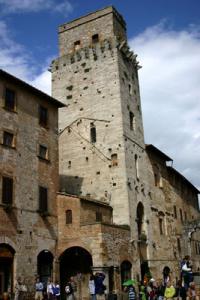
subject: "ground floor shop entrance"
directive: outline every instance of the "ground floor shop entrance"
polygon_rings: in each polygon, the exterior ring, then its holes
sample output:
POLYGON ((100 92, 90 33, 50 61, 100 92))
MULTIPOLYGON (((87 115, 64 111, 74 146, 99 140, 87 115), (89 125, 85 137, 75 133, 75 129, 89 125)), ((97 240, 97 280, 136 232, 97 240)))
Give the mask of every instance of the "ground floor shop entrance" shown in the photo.
POLYGON ((15 252, 13 248, 6 244, 0 244, 0 299, 3 299, 3 296, 6 297, 6 293, 12 293, 13 291, 13 266, 14 256, 15 252))

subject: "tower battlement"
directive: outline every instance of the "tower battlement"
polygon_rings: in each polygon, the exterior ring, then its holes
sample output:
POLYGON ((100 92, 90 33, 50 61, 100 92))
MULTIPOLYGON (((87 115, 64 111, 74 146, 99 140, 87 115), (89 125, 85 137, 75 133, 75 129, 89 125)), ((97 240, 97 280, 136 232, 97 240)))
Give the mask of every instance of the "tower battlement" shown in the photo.
POLYGON ((87 15, 70 22, 64 24, 59 27, 59 42, 60 56, 64 55, 85 47, 92 46, 97 43, 101 42, 107 39, 111 39, 120 42, 127 40, 126 31, 126 26, 125 22, 120 14, 116 10, 114 7, 111 6, 106 8, 87 15))

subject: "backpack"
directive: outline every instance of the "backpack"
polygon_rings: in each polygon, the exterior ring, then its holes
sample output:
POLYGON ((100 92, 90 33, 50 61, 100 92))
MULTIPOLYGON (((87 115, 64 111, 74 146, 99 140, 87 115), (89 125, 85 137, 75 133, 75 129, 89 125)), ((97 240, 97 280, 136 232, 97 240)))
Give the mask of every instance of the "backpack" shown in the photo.
POLYGON ((71 294, 72 292, 72 288, 70 283, 68 283, 65 288, 65 291, 67 295, 71 294))

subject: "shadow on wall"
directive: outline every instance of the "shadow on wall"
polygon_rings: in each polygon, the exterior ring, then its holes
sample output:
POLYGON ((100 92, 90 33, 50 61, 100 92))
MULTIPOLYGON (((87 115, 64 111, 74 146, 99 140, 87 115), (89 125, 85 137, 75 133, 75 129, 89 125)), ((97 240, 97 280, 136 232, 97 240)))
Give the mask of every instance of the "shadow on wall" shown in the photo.
POLYGON ((81 195, 82 193, 81 189, 83 180, 83 178, 78 176, 74 176, 60 175, 59 178, 59 190, 60 192, 64 192, 68 194, 77 195, 81 195))

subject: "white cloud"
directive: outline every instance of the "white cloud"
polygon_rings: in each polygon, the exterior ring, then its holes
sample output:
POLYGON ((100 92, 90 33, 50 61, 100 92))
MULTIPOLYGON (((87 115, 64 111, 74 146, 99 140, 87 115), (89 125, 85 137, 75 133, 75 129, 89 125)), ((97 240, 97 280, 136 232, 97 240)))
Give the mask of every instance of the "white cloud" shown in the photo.
POLYGON ((0 8, 1 14, 6 15, 14 13, 23 13, 36 12, 48 10, 51 12, 57 12, 65 15, 65 16, 72 12, 73 8, 71 4, 68 0, 63 0, 63 1, 59 3, 55 0, 0 0, 0 8))
POLYGON ((1 68, 10 73, 35 86, 49 94, 51 90, 51 85, 50 74, 47 70, 51 60, 51 58, 47 59, 47 61, 42 65, 38 75, 37 68, 37 62, 34 62, 32 58, 28 53, 27 49, 26 49, 21 45, 17 43, 12 39, 11 34, 5 22, 0 21, 0 41, 1 39, 0 48, 0 68, 1 68))
POLYGON ((146 143, 151 143, 162 150, 174 160, 174 167, 176 168, 195 185, 200 188, 200 103, 200 86, 199 82, 200 72, 200 30, 193 25, 187 30, 179 31, 167 30, 162 22, 161 24, 148 29, 130 41, 131 48, 138 53, 140 62, 144 66, 139 72, 140 82, 141 100, 143 109, 143 113, 145 136, 146 143))

